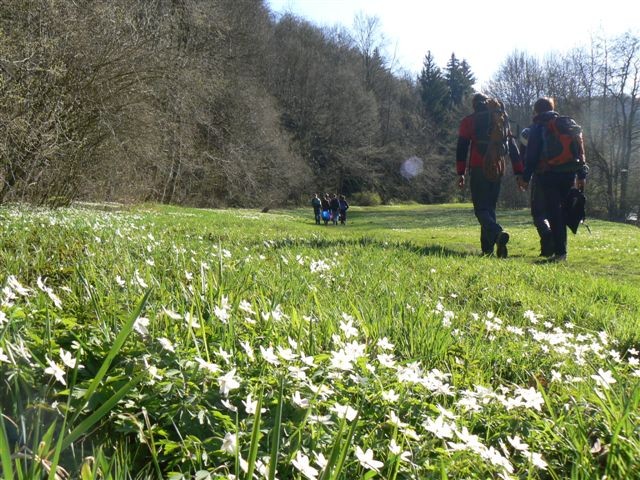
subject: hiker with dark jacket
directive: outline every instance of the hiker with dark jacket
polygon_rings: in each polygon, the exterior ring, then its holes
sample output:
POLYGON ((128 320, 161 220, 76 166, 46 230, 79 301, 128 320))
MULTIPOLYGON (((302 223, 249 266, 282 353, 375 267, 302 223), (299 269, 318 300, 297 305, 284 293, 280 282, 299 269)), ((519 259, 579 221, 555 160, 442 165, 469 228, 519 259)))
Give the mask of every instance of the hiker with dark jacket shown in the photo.
POLYGON ((346 199, 345 195, 340 195, 339 200, 339 213, 340 223, 344 225, 346 224, 347 216, 347 211, 349 207, 349 205, 346 199))
MULTIPOLYGON (((509 240, 509 235, 496 220, 496 209, 501 183, 501 178, 487 178, 484 168, 485 156, 480 150, 479 146, 482 142, 487 143, 487 139, 479 138, 478 119, 486 111, 489 98, 480 93, 474 95, 472 101, 473 113, 463 118, 459 126, 459 132, 456 156, 456 169, 459 177, 458 184, 459 188, 464 188, 467 165, 470 175, 470 187, 474 212, 481 229, 480 241, 483 255, 492 255, 497 244, 496 255, 501 258, 506 258, 508 253, 506 245, 509 240)), ((518 176, 522 173, 523 167, 516 144, 508 130, 508 121, 506 121, 507 144, 505 148, 511 162, 514 174, 518 176)))
POLYGON ((322 203, 317 193, 316 193, 312 199, 311 202, 314 212, 315 224, 318 225, 320 224, 321 216, 321 209, 322 203))
MULTIPOLYGON (((540 256, 548 258, 554 255, 553 240, 549 233, 550 229, 549 222, 547 218, 542 190, 534 174, 529 183, 530 187, 530 209, 533 222, 539 235, 540 247, 540 256)), ((530 128, 528 127, 521 132, 518 146, 521 160, 524 164, 526 157, 526 151, 530 128)))
POLYGON ((535 189, 536 201, 539 207, 544 209, 544 214, 542 220, 538 220, 536 226, 541 238, 541 244, 553 249, 553 255, 549 256, 549 261, 565 261, 567 253, 567 226, 564 212, 567 206, 568 193, 575 186, 580 192, 584 190, 588 168, 586 167, 584 151, 581 144, 576 154, 576 161, 558 166, 551 166, 545 158, 543 147, 544 130, 550 120, 560 116, 556 111, 553 99, 542 97, 535 102, 533 123, 529 128, 528 142, 526 151, 524 172, 519 182, 521 189, 527 189, 533 175, 535 174, 535 189))
POLYGON ((331 218, 334 225, 338 225, 338 218, 340 207, 339 199, 338 199, 336 194, 334 193, 331 197, 330 202, 331 214, 331 218))

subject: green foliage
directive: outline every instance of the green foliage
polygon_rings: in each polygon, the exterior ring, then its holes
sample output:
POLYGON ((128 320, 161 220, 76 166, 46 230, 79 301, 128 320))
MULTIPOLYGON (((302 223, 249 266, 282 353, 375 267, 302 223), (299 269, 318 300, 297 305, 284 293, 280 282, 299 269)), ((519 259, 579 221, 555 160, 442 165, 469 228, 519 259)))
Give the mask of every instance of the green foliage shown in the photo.
POLYGON ((380 196, 377 192, 366 191, 364 192, 357 192, 352 195, 352 200, 355 205, 364 206, 378 206, 382 204, 382 200, 380 196))
POLYGON ((436 64, 431 52, 428 52, 423 63, 423 68, 418 79, 422 103, 426 117, 430 119, 436 129, 444 130, 448 128, 448 105, 450 96, 448 92, 448 86, 440 68, 436 64))

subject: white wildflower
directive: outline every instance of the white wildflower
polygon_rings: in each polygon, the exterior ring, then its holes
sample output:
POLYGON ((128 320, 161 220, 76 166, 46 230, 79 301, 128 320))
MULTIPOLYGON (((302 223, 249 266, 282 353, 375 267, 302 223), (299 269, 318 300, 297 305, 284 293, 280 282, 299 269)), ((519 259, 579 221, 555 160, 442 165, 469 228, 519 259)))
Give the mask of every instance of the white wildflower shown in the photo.
POLYGON ((248 301, 244 300, 243 300, 239 302, 238 308, 248 314, 255 314, 254 310, 253 310, 251 305, 248 301))
POLYGON ((382 395, 383 400, 384 400, 390 403, 394 403, 398 401, 399 397, 399 394, 398 394, 392 389, 388 391, 383 391, 381 397, 382 395))
MULTIPOLYGON (((60 348, 60 356, 61 360, 63 363, 65 365, 69 368, 73 369, 76 367, 77 361, 74 357, 73 359, 71 352, 67 351, 62 348, 60 348)), ((78 368, 83 368, 83 366, 78 364, 78 368)))
POLYGON ((598 385, 605 389, 609 389, 610 385, 616 383, 616 379, 614 378, 611 370, 605 371, 601 368, 600 368, 597 375, 591 375, 591 378, 595 380, 598 385))
POLYGON ((384 466, 384 462, 376 461, 374 458, 372 449, 367 449, 365 453, 360 446, 356 446, 356 456, 361 465, 365 468, 371 470, 378 472, 380 471, 379 469, 384 466))
POLYGON ((4 355, 3 349, 4 348, 0 347, 0 362, 11 363, 12 363, 9 358, 5 353, 4 355))
POLYGON ((517 435, 513 437, 506 436, 508 441, 514 449, 523 452, 528 452, 529 446, 525 443, 521 441, 520 437, 517 435))
POLYGON ((55 377, 57 381, 61 383, 66 386, 65 372, 62 368, 50 359, 51 358, 46 357, 47 362, 49 365, 49 367, 45 368, 44 372, 55 377))
POLYGON ((219 390, 221 394, 227 397, 230 391, 236 389, 240 387, 239 378, 235 377, 236 369, 233 369, 224 375, 218 378, 219 390))
POLYGON ((305 409, 309 408, 311 402, 307 399, 302 397, 299 391, 295 391, 292 397, 292 403, 296 406, 300 408, 305 409))
POLYGON ((149 319, 145 317, 138 317, 135 321, 133 327, 134 330, 140 335, 144 337, 148 335, 148 327, 150 323, 149 319))
POLYGON ((540 469, 545 470, 547 467, 547 462, 544 461, 541 454, 533 452, 531 452, 528 456, 527 458, 531 461, 532 464, 540 469))
POLYGON ((179 320, 183 318, 183 316, 178 313, 171 310, 169 310, 165 308, 163 308, 163 312, 170 318, 174 320, 179 320))
POLYGON ((343 405, 336 403, 330 410, 335 413, 340 418, 346 418, 349 422, 353 421, 356 417, 358 412, 351 407, 347 405, 343 405))
POLYGON ((319 471, 310 465, 309 458, 305 455, 299 450, 296 453, 296 457, 292 461, 293 466, 303 475, 310 480, 316 480, 319 473, 319 471))
POLYGON ((435 435, 439 438, 453 438, 454 430, 453 425, 445 421, 444 415, 440 415, 437 419, 433 420, 434 419, 428 418, 423 424, 424 428, 435 435))
POLYGON ((394 344, 390 343, 386 336, 381 339, 377 341, 377 346, 383 350, 385 350, 390 351, 394 349, 394 344))
POLYGON ((175 353, 175 349, 172 343, 169 339, 163 337, 159 337, 161 338, 158 338, 158 341, 162 347, 164 349, 170 352, 175 353))
POLYGON ((222 399, 221 402, 226 408, 235 413, 239 412, 238 411, 237 407, 232 404, 227 400, 226 399, 222 399))
POLYGON ((266 350, 261 344, 260 346, 260 351, 262 356, 264 360, 271 364, 275 365, 279 365, 281 363, 280 362, 274 352, 272 346, 269 346, 266 350))
POLYGON ((235 455, 238 446, 237 441, 237 435, 233 433, 227 432, 223 440, 221 448, 223 451, 230 455, 235 455))

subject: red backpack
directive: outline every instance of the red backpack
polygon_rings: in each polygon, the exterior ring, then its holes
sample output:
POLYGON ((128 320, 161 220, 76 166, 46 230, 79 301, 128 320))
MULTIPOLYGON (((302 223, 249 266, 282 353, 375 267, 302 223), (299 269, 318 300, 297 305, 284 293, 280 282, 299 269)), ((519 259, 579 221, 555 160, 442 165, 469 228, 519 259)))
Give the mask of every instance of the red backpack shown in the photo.
POLYGON ((542 152, 543 168, 546 170, 552 169, 555 171, 576 171, 579 167, 585 163, 584 145, 582 131, 582 127, 576 123, 574 119, 568 116, 556 116, 544 123, 542 134, 542 152))

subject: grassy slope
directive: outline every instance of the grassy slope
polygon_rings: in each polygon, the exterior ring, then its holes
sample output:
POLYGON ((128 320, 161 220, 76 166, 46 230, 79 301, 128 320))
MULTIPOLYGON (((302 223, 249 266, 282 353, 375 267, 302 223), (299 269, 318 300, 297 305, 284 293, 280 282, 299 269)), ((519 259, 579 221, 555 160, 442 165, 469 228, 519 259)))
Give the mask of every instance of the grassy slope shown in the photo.
MULTIPOLYGON (((38 275, 48 278, 50 287, 71 286, 74 291, 64 298, 67 321, 103 330, 106 337, 140 300, 133 289, 119 289, 113 284, 116 274, 128 280, 138 271, 157 282, 147 315, 152 318, 156 336, 178 335, 179 327, 161 315, 161 307, 210 316, 212 307, 228 294, 233 305, 245 298, 265 312, 280 304, 291 317, 290 322, 258 324, 254 333, 263 345, 281 345, 289 335, 303 344, 307 354, 321 354, 331 347, 331 335, 338 332, 338 322, 343 312, 354 315, 370 340, 388 336, 402 361, 420 360, 427 369, 440 368, 453 373, 456 386, 515 384, 532 385, 544 378, 558 360, 531 344, 529 352, 505 334, 488 343, 484 330, 472 321, 473 315, 493 312, 509 325, 527 327, 522 313, 531 309, 556 325, 574 324, 585 332, 608 331, 620 351, 640 345, 637 320, 640 315, 640 260, 637 228, 600 221, 590 221, 591 235, 584 229, 569 239, 570 262, 562 265, 537 265, 537 238, 526 211, 499 212, 500 221, 512 234, 509 260, 478 257, 479 230, 469 205, 440 206, 405 206, 350 209, 349 226, 314 226, 309 209, 261 213, 243 210, 213 211, 152 206, 135 209, 141 229, 130 230, 134 242, 95 227, 72 230, 48 227, 46 223, 14 227, 6 221, 0 252, 7 274, 16 274, 23 283, 33 286, 38 275), (183 274, 204 260, 215 268, 220 247, 232 250, 231 268, 204 272, 208 285, 202 303, 188 301, 183 274), (467 333, 453 337, 433 312, 438 302, 456 314, 456 324, 467 333), (309 259, 333 262, 328 277, 323 280, 309 271, 309 259), (85 299, 83 283, 95 287, 95 305, 85 299), (175 255, 172 245, 186 246, 188 255, 175 255), (307 259, 302 267, 294 261, 299 254, 307 259), (155 260, 153 267, 144 263, 149 257, 155 260), (242 262, 243 255, 251 256, 252 261, 242 262), (151 251, 145 247, 156 242, 151 251)), ((232 350, 237 347, 235 335, 213 322, 209 338, 232 350)), ((59 344, 70 331, 50 329, 51 339, 59 344)), ((36 328, 40 316, 16 328, 36 328)), ((77 330, 78 337, 96 335, 77 330)), ((136 355, 139 344, 126 354, 136 355)))
MULTIPOLYGON (((384 277, 390 265, 401 275, 413 275, 417 285, 428 277, 425 265, 441 265, 450 272, 450 292, 438 292, 444 294, 456 293, 473 309, 483 306, 504 310, 508 305, 519 304, 553 317, 575 320, 583 316, 599 319, 594 328, 607 327, 624 336, 637 336, 634 320, 626 315, 638 313, 640 306, 640 237, 637 227, 598 220, 588 220, 590 232, 582 225, 576 236, 569 232, 569 260, 566 264, 554 265, 540 264, 538 238, 527 210, 498 210, 498 220, 511 234, 508 261, 479 258, 479 229, 470 204, 455 205, 354 207, 349 210, 349 226, 314 226, 310 209, 276 211, 264 214, 253 211, 226 211, 188 210, 190 216, 186 217, 179 213, 187 210, 159 209, 180 215, 180 230, 192 228, 222 243, 226 241, 258 244, 265 240, 287 239, 297 245, 339 251, 342 257, 358 250, 349 246, 375 244, 389 264, 380 266, 370 259, 371 268, 381 268, 380 276, 384 277), (621 323, 614 322, 616 316, 623 315, 626 321, 621 323), (490 288, 490 294, 482 294, 484 288, 490 288)), ((173 216, 163 216, 155 221, 173 223, 173 216)))

